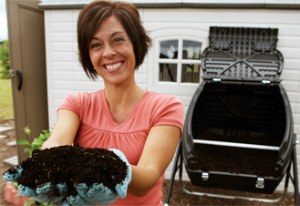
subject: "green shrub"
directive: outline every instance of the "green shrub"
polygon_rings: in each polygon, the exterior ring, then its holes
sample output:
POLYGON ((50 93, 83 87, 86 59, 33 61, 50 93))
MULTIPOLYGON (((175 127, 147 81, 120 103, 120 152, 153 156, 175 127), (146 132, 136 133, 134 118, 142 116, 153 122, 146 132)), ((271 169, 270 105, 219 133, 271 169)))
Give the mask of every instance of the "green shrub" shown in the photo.
POLYGON ((9 79, 10 77, 9 71, 10 67, 9 55, 9 51, 8 40, 5 40, 0 46, 0 78, 3 79, 9 79))

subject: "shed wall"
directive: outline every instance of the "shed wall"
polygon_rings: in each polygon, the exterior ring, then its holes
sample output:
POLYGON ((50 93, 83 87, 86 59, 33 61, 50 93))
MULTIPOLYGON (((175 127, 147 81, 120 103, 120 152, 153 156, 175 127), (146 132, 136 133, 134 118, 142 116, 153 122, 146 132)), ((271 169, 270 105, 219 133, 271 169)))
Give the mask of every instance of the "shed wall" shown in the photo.
MULTIPOLYGON (((298 136, 300 133, 300 27, 300 14, 299 10, 244 9, 186 9, 178 8, 176 9, 139 9, 142 20, 147 31, 149 31, 150 37, 158 38, 167 36, 174 37, 178 34, 184 34, 188 35, 191 30, 196 30, 203 35, 199 38, 204 39, 203 44, 207 46, 207 39, 210 26, 263 27, 270 27, 279 29, 277 49, 281 51, 284 57, 284 68, 281 76, 282 84, 287 91, 292 108, 294 121, 294 131, 298 136)), ((104 88, 103 82, 100 78, 94 82, 88 79, 85 74, 78 61, 77 51, 76 22, 80 10, 68 10, 45 10, 47 74, 49 115, 49 129, 54 126, 56 119, 56 110, 63 99, 70 93, 75 93, 85 91, 92 92, 104 88)), ((143 88, 151 90, 153 85, 150 81, 153 76, 156 52, 154 44, 144 62, 140 68, 136 73, 136 82, 143 88)), ((167 93, 172 93, 178 97, 183 103, 186 112, 193 93, 196 89, 196 85, 187 91, 187 95, 177 94, 171 90, 167 93)), ((166 180, 171 176, 172 162, 166 172, 166 180)), ((283 182, 277 188, 278 192, 283 190, 283 182)), ((292 184, 290 182, 289 191, 293 192, 292 184)), ((300 156, 300 147, 298 144, 298 160, 300 156)), ((184 172, 184 180, 188 180, 187 174, 184 172)), ((300 171, 300 163, 298 162, 298 171, 300 171)))

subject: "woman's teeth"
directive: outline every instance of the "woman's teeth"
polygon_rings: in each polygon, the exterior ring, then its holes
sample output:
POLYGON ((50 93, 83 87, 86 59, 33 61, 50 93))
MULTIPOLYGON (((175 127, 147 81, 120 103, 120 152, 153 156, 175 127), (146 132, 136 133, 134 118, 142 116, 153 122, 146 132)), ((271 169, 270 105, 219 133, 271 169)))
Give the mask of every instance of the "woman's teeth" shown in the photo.
POLYGON ((106 69, 109 70, 115 69, 116 68, 122 65, 121 61, 120 63, 115 64, 111 65, 106 65, 106 69))

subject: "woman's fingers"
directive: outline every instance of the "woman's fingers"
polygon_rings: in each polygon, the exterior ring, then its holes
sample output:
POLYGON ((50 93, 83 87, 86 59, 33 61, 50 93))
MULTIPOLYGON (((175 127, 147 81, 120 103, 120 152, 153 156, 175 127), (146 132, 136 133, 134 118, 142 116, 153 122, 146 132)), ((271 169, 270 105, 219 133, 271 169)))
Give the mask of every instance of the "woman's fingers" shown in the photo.
POLYGON ((60 195, 64 194, 68 191, 68 187, 66 183, 64 182, 65 183, 60 183, 56 185, 56 186, 58 190, 60 195))
POLYGON ((34 191, 35 190, 27 186, 19 185, 18 188, 19 193, 23 196, 28 197, 32 197, 36 195, 36 192, 34 191))
POLYGON ((3 174, 4 179, 7 181, 18 181, 18 180, 20 177, 22 173, 23 169, 20 167, 16 167, 15 169, 15 173, 9 173, 8 171, 3 174))
POLYGON ((77 205, 96 205, 92 203, 85 200, 78 194, 75 196, 69 196, 65 199, 67 199, 67 204, 65 201, 64 204, 61 206, 77 205))
POLYGON ((115 188, 117 193, 120 197, 121 199, 122 197, 122 199, 126 197, 127 193, 127 186, 123 185, 117 184, 115 188))

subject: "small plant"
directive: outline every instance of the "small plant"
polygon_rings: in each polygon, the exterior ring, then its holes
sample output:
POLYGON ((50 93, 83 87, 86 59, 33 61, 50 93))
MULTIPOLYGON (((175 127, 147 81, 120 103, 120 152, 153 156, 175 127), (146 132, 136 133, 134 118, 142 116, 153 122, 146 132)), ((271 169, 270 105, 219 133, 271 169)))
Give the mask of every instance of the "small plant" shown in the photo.
MULTIPOLYGON (((43 133, 42 133, 30 143, 29 141, 25 139, 20 140, 15 144, 20 145, 27 145, 28 147, 24 149, 24 153, 29 152, 30 156, 32 155, 32 151, 36 149, 41 149, 43 143, 50 137, 51 133, 49 130, 43 130, 43 133)), ((24 206, 31 205, 31 204, 45 206, 56 206, 53 204, 48 202, 44 203, 40 203, 35 201, 36 200, 29 200, 31 201, 24 202, 24 206)), ((30 140, 30 137, 31 131, 28 126, 24 128, 23 128, 25 132, 28 136, 30 140)), ((13 184, 15 188, 18 188, 18 184, 19 183, 15 182, 13 184)), ((23 196, 20 194, 18 194, 14 196, 23 196)))
MULTIPOLYGON (((49 130, 43 130, 43 134, 42 132, 37 138, 36 137, 32 143, 31 144, 28 140, 24 139, 20 140, 15 144, 20 145, 25 145, 30 146, 24 149, 24 153, 29 152, 30 156, 32 155, 32 151, 36 149, 41 149, 42 144, 50 137, 51 133, 49 130)), ((31 130, 27 127, 24 128, 25 133, 27 134, 30 139, 31 130)))

